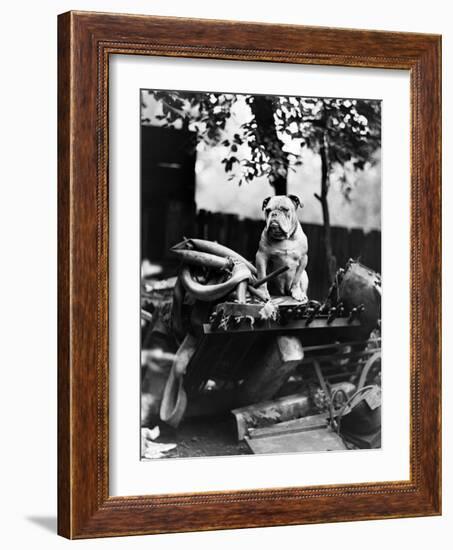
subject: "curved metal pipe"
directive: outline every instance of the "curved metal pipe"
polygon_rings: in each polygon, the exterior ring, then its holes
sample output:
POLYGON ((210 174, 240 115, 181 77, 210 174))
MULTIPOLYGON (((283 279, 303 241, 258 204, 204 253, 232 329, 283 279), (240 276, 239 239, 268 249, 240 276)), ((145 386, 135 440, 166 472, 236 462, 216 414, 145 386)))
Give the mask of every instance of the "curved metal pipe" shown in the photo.
POLYGON ((253 275, 257 274, 255 266, 241 255, 229 248, 216 242, 205 240, 204 239, 190 238, 183 241, 172 247, 171 251, 184 250, 183 246, 188 246, 192 245, 197 251, 207 253, 226 258, 232 258, 245 264, 253 275))
POLYGON ((201 301, 213 301, 222 298, 236 288, 236 287, 240 282, 251 279, 250 270, 243 264, 234 264, 232 275, 226 282, 209 285, 203 285, 194 280, 187 265, 183 267, 180 274, 180 279, 185 289, 197 299, 201 301))
POLYGON ((176 255, 181 261, 187 264, 197 266, 221 270, 232 269, 233 263, 230 258, 222 257, 216 255, 195 250, 175 249, 170 249, 172 253, 176 255))

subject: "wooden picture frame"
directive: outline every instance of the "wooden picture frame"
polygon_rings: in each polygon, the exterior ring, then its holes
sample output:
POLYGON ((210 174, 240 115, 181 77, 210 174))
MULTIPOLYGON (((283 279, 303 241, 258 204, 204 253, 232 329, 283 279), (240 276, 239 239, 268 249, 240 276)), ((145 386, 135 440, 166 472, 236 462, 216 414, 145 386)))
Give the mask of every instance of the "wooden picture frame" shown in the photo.
POLYGON ((436 515, 441 513, 441 120, 441 38, 435 35, 326 28, 80 12, 70 12, 59 16, 58 199, 59 308, 58 313, 58 533, 69 538, 80 538, 142 534, 436 515), (109 454, 108 393, 109 381, 108 172, 108 116, 109 58, 111 54, 186 57, 397 69, 410 71, 411 119, 411 214, 410 441, 410 480, 343 485, 127 497, 109 497, 109 454))

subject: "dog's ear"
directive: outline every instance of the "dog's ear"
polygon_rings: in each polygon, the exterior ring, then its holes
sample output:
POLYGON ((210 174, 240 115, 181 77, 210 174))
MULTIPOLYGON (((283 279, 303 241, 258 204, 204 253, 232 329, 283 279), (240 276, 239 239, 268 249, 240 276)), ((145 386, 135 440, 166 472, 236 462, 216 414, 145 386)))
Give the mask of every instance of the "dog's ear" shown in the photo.
POLYGON ((298 207, 303 208, 304 205, 296 195, 288 195, 288 197, 294 204, 297 210, 298 207))
POLYGON ((263 211, 266 207, 271 198, 272 197, 268 197, 265 199, 264 200, 262 204, 262 209, 263 211))

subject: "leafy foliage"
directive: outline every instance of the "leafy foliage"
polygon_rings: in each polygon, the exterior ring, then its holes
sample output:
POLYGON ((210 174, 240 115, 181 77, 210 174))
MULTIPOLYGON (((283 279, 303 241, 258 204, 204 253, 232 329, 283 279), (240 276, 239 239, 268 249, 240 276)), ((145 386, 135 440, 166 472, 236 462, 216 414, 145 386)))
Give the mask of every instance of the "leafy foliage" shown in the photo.
MULTIPOLYGON (((376 101, 327 98, 305 98, 282 96, 264 96, 272 111, 273 121, 268 119, 269 124, 257 124, 257 113, 254 105, 260 96, 217 93, 166 91, 149 91, 147 91, 159 104, 162 111, 155 116, 165 126, 189 129, 195 132, 197 142, 209 146, 221 144, 226 150, 222 163, 231 180, 236 180, 240 185, 261 176, 267 176, 271 184, 279 178, 286 178, 288 169, 294 170, 301 162, 301 153, 305 147, 320 153, 321 143, 326 142, 328 147, 328 174, 334 166, 340 166, 344 172, 340 179, 345 198, 349 200, 351 189, 344 168, 348 162, 355 170, 362 170, 368 163, 373 163, 373 154, 380 145, 380 104, 376 101), (227 122, 231 118, 233 105, 240 100, 244 101, 250 109, 250 118, 242 124, 232 138, 225 133, 227 122), (284 145, 290 140, 297 140, 300 144, 299 155, 284 145)), ((149 123, 149 119, 142 119, 144 123, 149 123)))

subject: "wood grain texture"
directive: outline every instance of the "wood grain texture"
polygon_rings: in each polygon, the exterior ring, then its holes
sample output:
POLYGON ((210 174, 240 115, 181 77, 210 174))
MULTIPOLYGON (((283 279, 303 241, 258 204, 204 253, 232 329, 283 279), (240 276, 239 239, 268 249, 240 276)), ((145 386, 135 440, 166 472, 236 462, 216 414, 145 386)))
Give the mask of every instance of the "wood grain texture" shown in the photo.
POLYGON ((77 538, 370 519, 441 514, 440 466, 440 404, 441 243, 440 118, 441 100, 440 81, 441 37, 432 35, 353 30, 141 16, 72 12, 59 16, 59 173, 59 316, 59 359, 58 382, 59 401, 58 532, 67 538, 77 538), (369 67, 410 70, 411 79, 411 426, 410 481, 279 489, 129 497, 109 497, 108 480, 108 59, 110 54, 133 54, 369 67))

